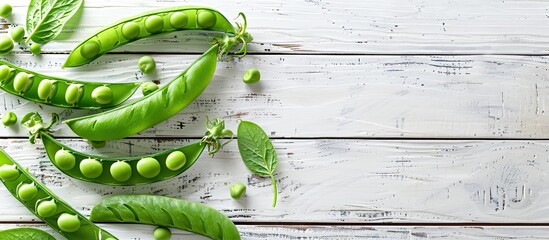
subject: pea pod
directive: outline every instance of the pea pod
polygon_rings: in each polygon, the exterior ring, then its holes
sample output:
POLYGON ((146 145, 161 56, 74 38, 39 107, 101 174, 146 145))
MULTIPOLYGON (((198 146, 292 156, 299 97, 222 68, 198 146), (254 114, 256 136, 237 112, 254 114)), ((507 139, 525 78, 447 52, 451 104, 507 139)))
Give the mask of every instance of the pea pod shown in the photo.
POLYGON ((171 117, 187 106, 203 92, 213 77, 216 67, 216 63, 218 55, 218 44, 216 44, 195 61, 178 76, 166 85, 152 93, 134 102, 103 112, 92 115, 85 116, 64 121, 78 136, 93 141, 104 141, 124 138, 140 132, 157 124, 171 117))
POLYGON ((0 239, 5 240, 22 240, 20 239, 29 240, 55 240, 55 238, 48 233, 44 231, 38 229, 32 228, 28 228, 24 227, 22 228, 16 228, 0 231, 0 239))
POLYGON ((0 60, 0 88, 9 93, 37 103, 67 108, 91 109, 108 108, 121 104, 125 101, 137 90, 140 85, 139 83, 104 83, 79 81, 60 78, 44 75, 18 67, 5 61, 0 60), (101 96, 103 98, 96 98, 93 94, 101 96), (107 98, 103 97, 106 93, 107 98))
POLYGON ((241 53, 245 52, 247 42, 251 41, 251 36, 245 32, 246 23, 243 25, 237 24, 238 30, 222 14, 215 10, 210 8, 197 6, 181 6, 146 12, 138 15, 120 20, 100 30, 79 44, 70 54, 63 66, 64 67, 77 67, 91 62, 106 53, 114 49, 129 43, 152 36, 176 31, 193 30, 206 30, 222 32, 229 35, 227 38, 234 42, 229 48, 237 42, 242 42, 243 45, 241 53))
POLYGON ((206 144, 199 141, 185 146, 164 151, 154 154, 141 157, 106 158, 101 156, 90 155, 79 152, 64 145, 57 141, 50 135, 42 131, 40 137, 46 150, 48 156, 52 163, 68 176, 85 181, 94 182, 106 185, 137 185, 150 183, 171 178, 180 174, 190 168, 197 160, 205 148, 206 144), (68 168, 63 168, 61 164, 56 160, 56 152, 65 151, 74 156, 74 164, 68 168), (155 172, 147 169, 138 172, 138 164, 145 159, 152 159, 159 163, 159 171, 155 172), (118 178, 120 174, 113 176, 113 165, 116 169, 116 163, 126 163, 130 166, 128 179, 118 178), (173 153, 177 154, 180 153, 184 154, 178 159, 184 159, 179 166, 173 167, 171 171, 168 167, 168 157, 173 153))
POLYGON ((5 153, 1 148, 0 150, 0 179, 10 193, 39 218, 67 239, 72 240, 90 239, 95 240, 112 238, 117 239, 111 234, 95 225, 89 220, 54 194, 36 179, 26 170, 5 153))
POLYGON ((94 205, 91 212, 90 218, 93 222, 110 223, 137 223, 155 225, 165 227, 169 227, 191 232, 216 240, 239 240, 240 236, 238 230, 232 221, 222 213, 205 205, 168 197, 147 195, 119 195, 104 199, 94 205))
POLYGON ((168 179, 176 176, 187 170, 196 162, 207 145, 209 154, 215 154, 224 145, 231 141, 226 141, 223 145, 219 142, 221 137, 230 136, 232 141, 233 133, 225 128, 224 121, 217 118, 211 121, 207 121, 206 127, 207 131, 202 140, 182 147, 167 150, 154 154, 137 157, 108 157, 86 154, 75 150, 61 143, 51 136, 49 129, 59 119, 54 115, 50 124, 44 124, 41 117, 38 113, 31 113, 24 116, 21 125, 29 129, 31 142, 39 135, 49 158, 56 167, 69 176, 80 180, 99 183, 106 185, 140 185, 168 179))

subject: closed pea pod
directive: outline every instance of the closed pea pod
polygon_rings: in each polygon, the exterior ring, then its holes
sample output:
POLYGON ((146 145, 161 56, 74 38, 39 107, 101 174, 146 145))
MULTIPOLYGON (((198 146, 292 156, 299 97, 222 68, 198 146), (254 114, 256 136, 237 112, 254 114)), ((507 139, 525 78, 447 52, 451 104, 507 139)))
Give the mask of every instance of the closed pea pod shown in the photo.
POLYGON ((66 120, 65 123, 78 135, 83 138, 94 141, 102 141, 119 139, 127 137, 140 132, 161 122, 174 115, 187 106, 205 90, 214 75, 218 53, 218 46, 214 45, 210 50, 205 53, 194 62, 178 76, 169 83, 158 90, 130 104, 124 105, 107 111, 92 115, 66 120))
POLYGON ((61 143, 51 136, 48 130, 51 126, 44 126, 38 114, 34 113, 35 117, 25 117, 29 119, 34 119, 30 125, 29 121, 22 122, 23 126, 31 129, 31 136, 39 135, 48 157, 56 167, 69 176, 78 179, 85 181, 94 182, 107 185, 134 185, 147 184, 172 178, 182 173, 190 168, 197 160, 207 146, 210 153, 218 151, 221 146, 220 138, 228 135, 218 135, 217 132, 223 132, 224 122, 219 119, 215 119, 209 122, 207 132, 201 141, 188 144, 181 147, 166 150, 156 153, 144 156, 128 157, 108 157, 88 154, 80 152, 61 143), (220 131, 213 131, 214 128, 220 131))
POLYGON ((0 179, 10 193, 35 215, 64 237, 70 240, 93 239, 108 239, 106 238, 118 239, 106 231, 100 228, 87 219, 54 194, 37 180, 27 171, 11 158, 0 148, 0 169, 4 166, 14 166, 19 173, 17 178, 12 178, 8 179, 0 178, 0 179), (75 216, 78 222, 74 221, 75 216))
POLYGON ((127 100, 139 87, 140 83, 104 83, 81 81, 71 80, 55 77, 45 75, 24 69, 4 61, 0 60, 0 88, 9 93, 37 103, 66 108, 93 109, 106 108, 112 107, 120 104, 127 100), (96 89, 102 90, 96 93, 97 96, 92 96, 96 89))
POLYGON ((174 228, 195 233, 209 238, 215 240, 239 240, 240 236, 238 230, 232 221, 222 213, 217 210, 202 204, 168 197, 147 195, 120 195, 104 199, 94 205, 90 215, 90 220, 96 222, 109 223, 135 223, 155 225, 157 226, 174 228))
POLYGON ((241 25, 237 23, 237 29, 219 12, 211 8, 194 6, 177 7, 157 10, 143 13, 139 15, 120 20, 100 30, 78 45, 71 53, 62 67, 74 67, 86 64, 98 58, 107 52, 134 41, 155 35, 177 31, 186 30, 206 30, 220 32, 233 37, 245 45, 249 37, 242 38, 249 35, 241 25), (93 44, 93 52, 90 49, 93 44))

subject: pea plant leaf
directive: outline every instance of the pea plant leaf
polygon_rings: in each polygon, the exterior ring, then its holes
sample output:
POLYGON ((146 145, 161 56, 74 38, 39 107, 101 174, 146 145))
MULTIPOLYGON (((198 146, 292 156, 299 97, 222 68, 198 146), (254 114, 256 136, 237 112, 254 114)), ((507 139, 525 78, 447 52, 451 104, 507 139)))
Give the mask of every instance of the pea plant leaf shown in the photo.
POLYGON ((59 35, 62 29, 66 23, 78 10, 82 6, 83 0, 31 0, 28 8, 27 15, 26 29, 28 34, 27 43, 31 40, 35 42, 35 43, 44 44, 52 40, 59 35))
POLYGON ((11 239, 16 240, 14 239, 36 240, 55 240, 55 238, 49 234, 41 230, 32 228, 12 228, 14 229, 3 230, 5 231, 0 231, 0 239, 10 240, 11 239))
POLYGON ((271 141, 263 129, 256 124, 248 121, 241 121, 238 127, 237 134, 237 141, 240 154, 245 164, 250 171, 255 174, 262 177, 271 177, 274 192, 273 207, 275 207, 277 202, 277 188, 276 181, 273 175, 278 163, 276 152, 271 141))

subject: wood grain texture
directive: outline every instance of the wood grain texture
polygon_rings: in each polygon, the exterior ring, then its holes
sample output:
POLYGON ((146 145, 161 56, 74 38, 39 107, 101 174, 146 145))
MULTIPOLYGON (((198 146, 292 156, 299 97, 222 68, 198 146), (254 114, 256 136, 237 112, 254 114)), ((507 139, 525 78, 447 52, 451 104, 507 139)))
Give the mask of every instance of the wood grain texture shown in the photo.
MULTIPOLYGON (((206 0, 200 1, 200 5, 213 6, 231 19, 237 16, 239 11, 245 12, 249 20, 249 31, 254 35, 254 42, 250 48, 250 52, 269 53, 300 53, 315 54, 336 53, 369 54, 433 54, 438 53, 451 54, 548 54, 549 21, 546 1, 540 0, 527 1, 515 0, 506 1, 492 0, 481 1, 469 0, 456 1, 452 0, 431 1, 411 0, 380 1, 370 0, 276 1, 272 0, 252 1, 231 0, 225 1, 206 0)), ((48 52, 68 52, 79 42, 103 27, 121 18, 134 15, 157 8, 193 4, 197 3, 186 1, 144 0, 121 0, 117 1, 95 0, 85 2, 85 7, 81 15, 67 25, 58 39, 43 48, 48 52)), ((117 50, 117 52, 197 52, 199 48, 205 49, 205 41, 208 37, 192 36, 187 33, 174 33, 151 39, 140 41, 117 50), (162 48, 158 48, 158 44, 162 44, 162 48)), ((14 7, 14 15, 7 22, 24 25, 27 1, 8 0, 14 7)))
MULTIPOLYGON (((200 137, 205 131, 203 125, 207 117, 222 117, 230 128, 235 129, 239 119, 255 121, 267 130, 271 137, 390 137, 507 138, 547 138, 549 134, 549 118, 545 110, 549 105, 548 57, 506 56, 282 56, 261 55, 247 57, 243 59, 226 59, 219 63, 214 79, 205 92, 192 104, 177 115, 134 137, 200 137), (258 84, 246 85, 240 80, 243 73, 252 66, 261 69, 262 79, 258 84)), ((197 56, 153 55, 158 61, 158 74, 143 77, 136 65, 138 55, 110 55, 95 64, 81 68, 61 71, 59 67, 66 55, 50 55, 37 58, 25 54, 5 58, 20 66, 51 75, 93 81, 128 82, 156 80, 166 83, 181 72, 197 56)), ((57 112, 65 119, 89 114, 89 111, 73 110, 38 105, 4 92, 0 94, 0 114, 14 110, 20 117, 28 112, 37 110, 45 116, 52 112, 57 112)), ((25 131, 16 127, 8 128, 0 127, 0 137, 26 136, 25 131)), ((66 126, 61 126, 57 136, 75 136, 66 126)), ((139 92, 133 99, 141 97, 139 92)))
MULTIPOLYGON (((465 240, 504 240, 511 239, 532 240, 545 239, 549 238, 549 228, 545 227, 485 227, 481 226, 477 227, 414 227, 416 226, 402 227, 366 226, 330 226, 300 225, 292 226, 276 225, 272 226, 258 225, 239 225, 238 227, 243 240, 270 240, 274 239, 285 240, 347 240, 370 239, 381 239, 402 240, 406 239, 421 240, 421 239, 450 240, 460 239, 465 240)), ((100 224, 100 226, 118 237, 122 240, 153 240, 152 236, 153 226, 122 224, 100 224)), ((47 226, 42 224, 0 224, 0 230, 18 227, 31 227, 43 230, 59 238, 61 237, 47 226)), ((183 239, 188 240, 206 240, 206 238, 178 230, 172 229, 172 239, 175 240, 183 239)))
MULTIPOLYGON (((546 199, 549 195, 547 170, 549 166, 549 141, 442 141, 322 140, 275 140, 274 144, 279 156, 279 166, 275 174, 279 190, 279 200, 276 208, 271 208, 272 190, 270 178, 260 178, 251 174, 241 161, 236 144, 231 144, 213 158, 203 155, 190 170, 174 179, 142 186, 126 187, 109 187, 68 178, 54 167, 46 157, 41 144, 31 145, 23 140, 0 140, 0 146, 26 167, 58 195, 84 214, 88 214, 94 203, 107 196, 125 193, 164 195, 204 203, 222 211, 236 222, 311 222, 336 223, 399 222, 414 223, 418 222, 453 223, 471 222, 520 223, 549 223, 546 199), (244 200, 236 201, 229 197, 229 184, 242 181, 249 187, 244 200)), ((109 143, 105 149, 91 150, 86 142, 72 139, 67 141, 69 146, 88 152, 107 154, 111 156, 142 155, 185 144, 187 140, 125 140, 115 144, 109 143)), ((4 188, 0 188, 0 221, 34 221, 35 217, 13 198, 4 188)))

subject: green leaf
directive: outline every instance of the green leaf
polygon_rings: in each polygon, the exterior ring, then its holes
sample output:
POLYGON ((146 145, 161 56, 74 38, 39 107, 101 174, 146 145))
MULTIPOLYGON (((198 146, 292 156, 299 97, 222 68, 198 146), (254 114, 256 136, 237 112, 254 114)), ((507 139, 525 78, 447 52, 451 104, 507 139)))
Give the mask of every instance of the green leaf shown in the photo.
POLYGON ((30 228, 12 228, 14 229, 3 230, 5 231, 0 231, 0 239, 5 240, 22 240, 20 239, 29 240, 55 240, 55 238, 46 232, 43 231, 38 229, 30 228))
POLYGON ((27 15, 26 29, 29 34, 27 41, 31 40, 35 42, 35 43, 44 44, 52 40, 59 35, 62 29, 66 23, 78 10, 82 6, 83 0, 31 0, 28 10, 27 15))
POLYGON ((273 207, 276 207, 278 189, 277 191, 276 181, 273 175, 278 163, 276 152, 272 143, 267 134, 257 124, 247 121, 241 121, 238 127, 237 138, 239 151, 244 162, 248 169, 253 173, 262 177, 271 177, 273 185, 274 191, 273 207))

